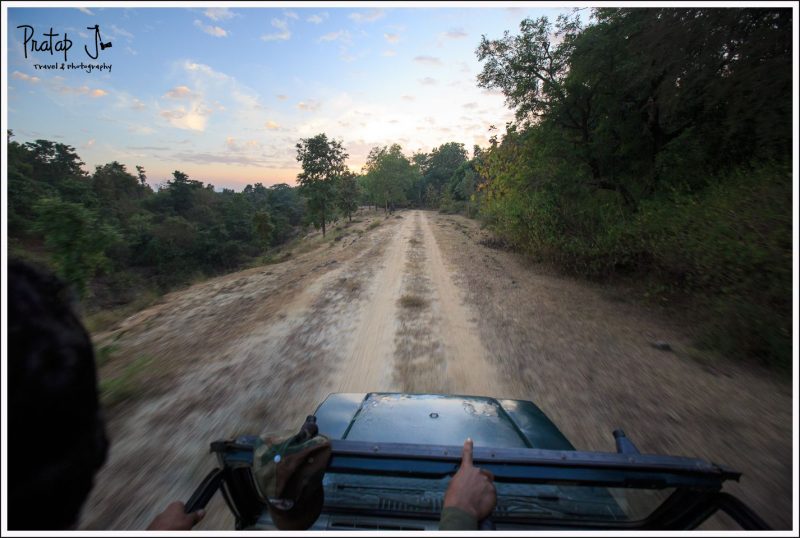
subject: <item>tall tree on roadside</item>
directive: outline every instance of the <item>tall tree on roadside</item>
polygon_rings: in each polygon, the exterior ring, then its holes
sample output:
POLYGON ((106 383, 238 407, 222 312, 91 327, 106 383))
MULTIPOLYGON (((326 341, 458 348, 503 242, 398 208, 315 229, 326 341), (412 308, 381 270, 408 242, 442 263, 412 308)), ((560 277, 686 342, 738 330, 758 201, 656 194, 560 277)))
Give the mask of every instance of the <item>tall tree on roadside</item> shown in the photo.
POLYGON ((316 226, 320 224, 324 237, 326 232, 326 224, 335 208, 336 196, 336 183, 346 170, 345 160, 348 156, 344 149, 341 141, 330 139, 322 133, 311 138, 303 139, 296 145, 297 153, 297 159, 301 164, 303 171, 297 176, 301 194, 307 198, 308 202, 309 215, 316 226))
POLYGON ((459 167, 463 165, 467 160, 467 152, 462 143, 452 142, 448 142, 432 150, 426 159, 423 176, 424 190, 427 205, 430 205, 433 201, 438 199, 450 179, 459 167))
POLYGON ((352 213, 356 211, 359 204, 360 188, 356 174, 348 170, 342 174, 339 180, 337 199, 337 205, 341 212, 347 217, 349 221, 352 221, 352 213))
POLYGON ((376 203, 380 203, 388 211, 390 204, 407 202, 406 193, 413 183, 418 172, 417 168, 403 155, 401 146, 394 144, 388 147, 375 147, 370 151, 365 168, 368 178, 367 183, 376 203))

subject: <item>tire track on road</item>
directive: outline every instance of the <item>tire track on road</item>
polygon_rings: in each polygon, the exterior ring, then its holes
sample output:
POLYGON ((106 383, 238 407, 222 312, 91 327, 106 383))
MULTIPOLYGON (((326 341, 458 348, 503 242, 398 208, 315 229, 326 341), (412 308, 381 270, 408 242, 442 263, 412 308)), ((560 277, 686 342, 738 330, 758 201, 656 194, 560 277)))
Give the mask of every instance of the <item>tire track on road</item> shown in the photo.
POLYGON ((344 362, 339 370, 337 378, 333 385, 335 392, 359 392, 392 391, 397 390, 391 376, 394 360, 394 345, 393 340, 397 327, 397 301, 400 295, 403 273, 403 260, 406 249, 406 243, 411 231, 411 218, 408 214, 389 241, 381 269, 375 274, 369 290, 367 303, 360 313, 359 320, 350 340, 350 344, 344 354, 344 362))

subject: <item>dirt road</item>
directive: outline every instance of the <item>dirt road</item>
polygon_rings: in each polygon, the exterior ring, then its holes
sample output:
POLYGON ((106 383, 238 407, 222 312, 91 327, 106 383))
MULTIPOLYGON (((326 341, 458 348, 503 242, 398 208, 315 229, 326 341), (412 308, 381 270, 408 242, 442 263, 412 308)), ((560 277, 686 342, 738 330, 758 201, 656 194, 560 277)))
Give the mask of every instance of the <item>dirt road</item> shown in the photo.
MULTIPOLYGON (((474 221, 422 211, 403 211, 386 218, 380 213, 361 212, 354 224, 338 228, 335 239, 310 238, 313 250, 293 253, 286 261, 227 275, 166 296, 161 303, 130 318, 95 339, 98 346, 113 350, 112 358, 100 370, 107 387, 124 386, 108 413, 112 450, 82 517, 83 529, 142 529, 170 500, 186 499, 214 462, 208 454, 209 441, 244 433, 262 433, 296 427, 331 392, 397 391, 459 393, 528 399, 538 403, 579 449, 614 451, 611 430, 622 426, 643 452, 664 452, 701 457, 736 467, 745 474, 741 485, 732 488, 777 528, 791 527, 792 447, 791 386, 769 374, 728 361, 711 365, 688 357, 689 342, 680 327, 635 304, 609 296, 600 289, 539 271, 514 254, 481 245, 486 236, 474 221), (657 340, 668 341, 673 351, 659 351, 650 344, 657 340)), ((219 496, 214 497, 200 529, 232 529, 232 520, 219 496)), ((723 528, 727 522, 714 520, 710 527, 723 528)))

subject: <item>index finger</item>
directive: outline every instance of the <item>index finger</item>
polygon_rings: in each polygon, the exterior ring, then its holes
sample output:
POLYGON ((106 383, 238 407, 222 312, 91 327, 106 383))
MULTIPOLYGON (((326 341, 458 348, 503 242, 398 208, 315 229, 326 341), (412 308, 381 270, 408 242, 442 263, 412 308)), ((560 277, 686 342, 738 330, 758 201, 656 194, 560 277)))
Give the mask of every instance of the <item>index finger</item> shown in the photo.
POLYGON ((471 438, 467 438, 464 443, 463 447, 462 458, 462 466, 466 466, 470 467, 473 463, 473 442, 471 438))

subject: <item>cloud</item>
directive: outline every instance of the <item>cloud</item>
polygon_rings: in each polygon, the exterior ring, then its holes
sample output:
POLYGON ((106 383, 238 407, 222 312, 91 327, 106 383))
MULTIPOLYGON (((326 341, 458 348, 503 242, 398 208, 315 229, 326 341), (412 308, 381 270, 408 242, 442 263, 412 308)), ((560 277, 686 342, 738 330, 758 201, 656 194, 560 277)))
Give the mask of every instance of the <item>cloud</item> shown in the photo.
POLYGON ((390 57, 396 56, 396 51, 392 50, 385 50, 382 54, 383 56, 390 57))
POLYGON ((148 126, 134 125, 130 125, 127 130, 133 133, 145 135, 153 134, 155 131, 154 129, 148 126))
POLYGON ((236 13, 231 12, 229 8, 209 8, 204 11, 204 15, 208 18, 216 22, 230 19, 236 16, 236 13))
POLYGON ((88 8, 82 7, 81 8, 77 8, 77 9, 85 14, 92 16, 94 16, 94 13, 90 10, 88 8))
POLYGON ((164 96, 165 98, 174 99, 184 99, 192 97, 193 93, 190 88, 184 85, 183 85, 170 89, 164 96))
POLYGON ((269 34, 265 34, 260 37, 261 40, 266 41, 288 40, 291 36, 291 32, 288 28, 288 21, 285 19, 281 19, 273 18, 271 21, 271 25, 280 31, 269 34))
POLYGON ((462 105, 462 108, 469 109, 477 109, 479 106, 477 102, 469 102, 462 105))
POLYGON ((312 15, 305 20, 308 22, 314 24, 318 24, 322 23, 324 19, 328 18, 328 13, 326 12, 322 12, 324 13, 316 14, 312 15))
POLYGON ((133 39, 134 35, 129 32, 123 28, 118 27, 112 24, 110 28, 111 28, 110 34, 114 37, 125 37, 129 39, 133 39))
POLYGON ((229 87, 234 81, 226 75, 215 71, 210 67, 204 64, 186 61, 182 66, 193 83, 191 88, 187 85, 176 86, 168 91, 162 98, 167 100, 167 106, 159 111, 159 115, 175 128, 201 132, 205 131, 208 120, 213 111, 212 107, 205 103, 204 98, 208 91, 224 92, 230 96, 238 89, 229 87))
POLYGON ((287 99, 289 97, 283 94, 279 94, 275 96, 277 97, 276 98, 282 101, 287 99))
POLYGON ((59 85, 54 87, 59 93, 66 94, 87 95, 95 98, 102 97, 108 95, 107 91, 100 89, 92 89, 85 85, 78 87, 72 87, 63 85, 59 85))
POLYGON ((40 77, 32 76, 28 75, 19 71, 14 71, 11 77, 31 83, 35 84, 41 81, 40 77))
POLYGON ((256 110, 260 110, 264 108, 260 103, 258 96, 247 92, 239 88, 234 88, 231 92, 231 97, 245 110, 251 111, 256 110))
POLYGON ((265 123, 264 127, 270 130, 276 130, 280 128, 280 127, 281 126, 274 121, 270 120, 265 123))
POLYGON ((364 12, 357 12, 351 13, 348 17, 352 20, 357 23, 371 23, 383 18, 386 14, 384 10, 380 9, 374 9, 364 12))
MULTIPOLYGON (((352 42, 352 37, 349 31, 345 30, 338 30, 340 31, 330 32, 321 36, 318 40, 318 42, 339 42, 339 55, 340 59, 346 62, 356 61, 357 57, 350 53, 349 48, 352 42)), ((361 52, 358 56, 363 56, 366 52, 361 52)))
POLYGON ((248 165, 261 165, 270 164, 265 161, 253 158, 243 154, 231 153, 220 154, 184 152, 175 154, 170 157, 173 160, 181 162, 189 162, 199 164, 225 164, 248 165))
POLYGON ((227 75, 216 71, 207 65, 188 61, 184 63, 184 68, 188 71, 197 74, 203 75, 209 78, 221 80, 225 80, 228 79, 227 75))
POLYGON ((312 112, 317 111, 321 106, 321 102, 314 100, 308 100, 297 103, 297 108, 300 110, 312 112))
POLYGON ((351 36, 349 32, 345 30, 340 30, 335 32, 330 32, 320 37, 319 40, 320 42, 327 41, 325 42, 336 41, 340 41, 344 43, 350 43, 351 39, 351 36))
POLYGON ((438 58, 430 56, 416 56, 414 59, 415 62, 430 65, 437 66, 441 66, 442 64, 441 60, 438 58))
POLYGON ((89 149, 94 146, 95 142, 95 139, 91 138, 93 139, 89 139, 83 146, 84 149, 89 149))
POLYGON ((142 101, 137 98, 133 98, 130 108, 134 109, 135 110, 142 110, 146 108, 146 106, 142 101))
POLYGON ((415 97, 411 95, 404 95, 400 97, 402 98, 400 99, 411 102, 415 100, 415 97))
POLYGON ((225 124, 235 124, 241 129, 254 131, 263 129, 265 105, 261 102, 263 95, 229 75, 216 71, 207 65, 191 61, 185 61, 176 66, 183 71, 183 83, 185 87, 178 86, 173 88, 161 98, 157 112, 166 111, 162 116, 174 126, 179 128, 200 131, 205 131, 207 122, 224 114, 225 124))
POLYGON ((126 47, 125 49, 129 54, 134 55, 134 56, 138 54, 137 51, 130 47, 126 47))
POLYGON ((284 14, 285 17, 295 19, 293 20, 297 20, 300 18, 299 17, 296 12, 290 11, 285 11, 284 14))
POLYGON ((400 36, 398 34, 394 34, 384 33, 384 37, 388 43, 396 43, 400 40, 400 36))
POLYGON ((453 39, 458 39, 463 38, 469 35, 461 28, 453 28, 448 31, 443 33, 442 36, 446 38, 453 39))
POLYGON ((202 103, 198 101, 187 107, 181 106, 172 110, 166 110, 159 112, 160 116, 164 118, 174 127, 181 129, 204 132, 210 111, 204 107, 202 103))
POLYGON ((425 85, 435 85, 437 84, 437 80, 433 78, 429 77, 425 77, 417 80, 422 84, 425 85))
POLYGON ((217 37, 227 37, 227 32, 222 28, 218 26, 208 25, 203 24, 202 21, 195 19, 194 22, 194 26, 198 27, 204 32, 212 36, 217 37))
POLYGON ((126 146, 127 149, 141 151, 165 151, 170 149, 169 147, 159 146, 126 146))

